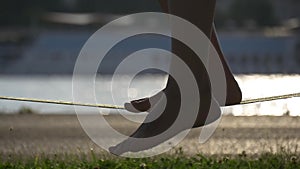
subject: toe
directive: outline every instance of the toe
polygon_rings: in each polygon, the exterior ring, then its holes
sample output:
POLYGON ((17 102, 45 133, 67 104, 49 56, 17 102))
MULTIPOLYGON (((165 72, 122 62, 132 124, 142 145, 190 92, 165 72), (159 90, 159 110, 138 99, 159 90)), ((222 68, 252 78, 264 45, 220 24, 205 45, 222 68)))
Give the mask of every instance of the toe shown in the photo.
POLYGON ((110 147, 109 148, 109 152, 117 156, 121 156, 122 154, 126 152, 124 149, 125 146, 123 146, 119 144, 118 145, 110 147))
POLYGON ((138 110, 130 103, 125 103, 124 106, 127 111, 135 113, 139 113, 142 112, 138 110))
POLYGON ((150 98, 145 98, 143 99, 136 100, 129 102, 131 103, 125 103, 124 105, 125 109, 131 112, 137 113, 142 112, 148 111, 151 107, 151 105, 149 99, 150 98))

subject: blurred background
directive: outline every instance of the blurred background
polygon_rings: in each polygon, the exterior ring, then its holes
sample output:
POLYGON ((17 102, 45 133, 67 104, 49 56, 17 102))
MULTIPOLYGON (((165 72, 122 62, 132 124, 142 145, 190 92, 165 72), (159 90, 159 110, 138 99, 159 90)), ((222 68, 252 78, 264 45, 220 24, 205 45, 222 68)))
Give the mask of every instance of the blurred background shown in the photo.
MULTIPOLYGON (((5 96, 25 97, 58 100, 72 100, 72 74, 76 60, 81 49, 89 37, 102 26, 119 17, 138 12, 161 11, 157 0, 132 0, 128 1, 110 0, 30 0, 24 1, 6 0, 0 2, 0 95, 5 96)), ((217 5, 215 21, 221 44, 227 60, 241 87, 244 99, 300 92, 300 37, 300 0, 217 0, 217 5)), ((286 100, 242 106, 236 106, 225 108, 225 113, 239 116, 262 115, 271 115, 280 116, 285 115, 300 116, 299 99, 295 98, 286 100)), ((117 102, 123 102, 133 99, 149 96, 164 87, 166 77, 156 72, 149 72, 135 79, 126 95, 120 95, 117 102)), ((32 110, 41 113, 74 113, 73 107, 68 106, 46 105, 7 101, 0 101, 0 111, 4 113, 12 113, 32 110)), ((96 82, 97 86, 96 93, 99 103, 115 104, 114 100, 109 99, 110 92, 109 77, 112 73, 111 66, 120 56, 109 57, 102 70, 102 75, 97 78, 96 82)), ((168 61, 162 57, 153 57, 147 61, 152 63, 168 65, 168 61)), ((127 71, 117 80, 120 87, 125 83, 127 71)), ((84 97, 84 88, 81 93, 84 97)))

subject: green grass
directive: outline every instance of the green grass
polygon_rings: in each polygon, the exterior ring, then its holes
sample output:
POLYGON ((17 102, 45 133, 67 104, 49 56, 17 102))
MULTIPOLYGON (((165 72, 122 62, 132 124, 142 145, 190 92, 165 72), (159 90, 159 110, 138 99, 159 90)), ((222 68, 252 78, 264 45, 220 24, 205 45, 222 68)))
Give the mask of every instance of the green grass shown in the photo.
POLYGON ((269 169, 267 168, 276 169, 300 169, 300 162, 299 155, 283 153, 275 154, 268 153, 257 156, 248 157, 246 153, 244 153, 238 156, 234 156, 230 157, 225 155, 223 156, 205 156, 201 155, 189 156, 184 155, 180 150, 179 152, 173 155, 162 155, 150 158, 144 158, 138 159, 114 157, 109 156, 103 157, 103 156, 94 154, 92 151, 90 155, 83 155, 79 156, 73 155, 47 155, 37 156, 29 158, 13 157, 12 156, 0 161, 0 168, 6 168, 25 169, 29 168, 54 169, 68 168, 73 169, 107 169, 113 168, 120 169, 130 169, 134 168, 138 169, 149 168, 161 169, 170 168, 176 168, 183 169, 187 168, 222 169, 233 169, 237 168, 254 169, 269 169))

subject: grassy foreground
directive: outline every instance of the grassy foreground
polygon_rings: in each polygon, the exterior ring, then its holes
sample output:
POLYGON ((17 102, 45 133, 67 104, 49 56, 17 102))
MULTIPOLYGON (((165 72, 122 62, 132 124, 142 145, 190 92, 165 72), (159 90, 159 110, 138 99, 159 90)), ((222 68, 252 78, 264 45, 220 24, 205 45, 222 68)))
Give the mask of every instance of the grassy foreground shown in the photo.
POLYGON ((72 169, 107 169, 113 168, 124 169, 130 169, 134 168, 139 169, 153 168, 157 169, 173 168, 183 169, 190 168, 201 168, 208 169, 212 168, 217 169, 221 168, 224 169, 243 168, 248 169, 266 169, 270 168, 279 169, 300 169, 300 160, 299 155, 295 155, 284 153, 275 154, 267 153, 254 157, 248 157, 246 153, 233 157, 226 156, 218 157, 198 155, 192 156, 186 156, 179 150, 175 155, 162 155, 150 158, 142 158, 138 159, 113 157, 103 157, 96 155, 92 152, 89 156, 84 155, 84 156, 67 155, 63 156, 54 155, 50 157, 42 157, 38 156, 30 158, 13 158, 12 156, 5 160, 2 159, 0 163, 0 168, 11 169, 9 168, 24 169, 30 168, 53 169, 69 168, 72 169))

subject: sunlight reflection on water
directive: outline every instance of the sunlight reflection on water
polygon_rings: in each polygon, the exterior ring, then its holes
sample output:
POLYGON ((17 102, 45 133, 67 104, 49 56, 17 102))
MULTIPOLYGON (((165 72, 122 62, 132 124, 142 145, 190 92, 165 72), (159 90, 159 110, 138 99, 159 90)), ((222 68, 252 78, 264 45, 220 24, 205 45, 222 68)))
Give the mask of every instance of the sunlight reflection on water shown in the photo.
MULTIPOLYGON (((23 97, 58 100, 63 100, 72 101, 72 76, 1 76, 0 81, 0 95, 4 96, 23 97)), ((141 98, 146 96, 150 96, 163 88, 166 82, 166 76, 158 75, 148 75, 135 78, 131 83, 129 89, 126 85, 129 80, 127 75, 117 77, 114 83, 116 86, 115 90, 120 90, 120 95, 111 100, 111 94, 110 77, 97 77, 95 85, 96 89, 95 88, 98 103, 107 104, 121 104, 129 100, 141 98)), ((300 92, 300 75, 237 75, 236 78, 243 92, 243 99, 247 99, 300 92)), ((287 113, 292 116, 300 116, 300 111, 299 107, 300 103, 300 98, 289 99, 255 104, 233 106, 224 108, 224 114, 231 114, 237 116, 267 115, 280 116, 287 114, 287 113)), ((8 101, 0 101, 0 111, 3 112, 9 113, 18 111, 21 107, 28 107, 41 113, 74 113, 74 109, 73 106, 69 106, 45 104, 8 101)), ((89 108, 81 108, 82 112, 88 112, 89 108)), ((91 97, 84 94, 84 87, 82 90, 82 97, 91 97)), ((101 109, 101 112, 108 113, 110 110, 101 109)), ((82 80, 86 80, 86 77, 82 77, 82 80)))

